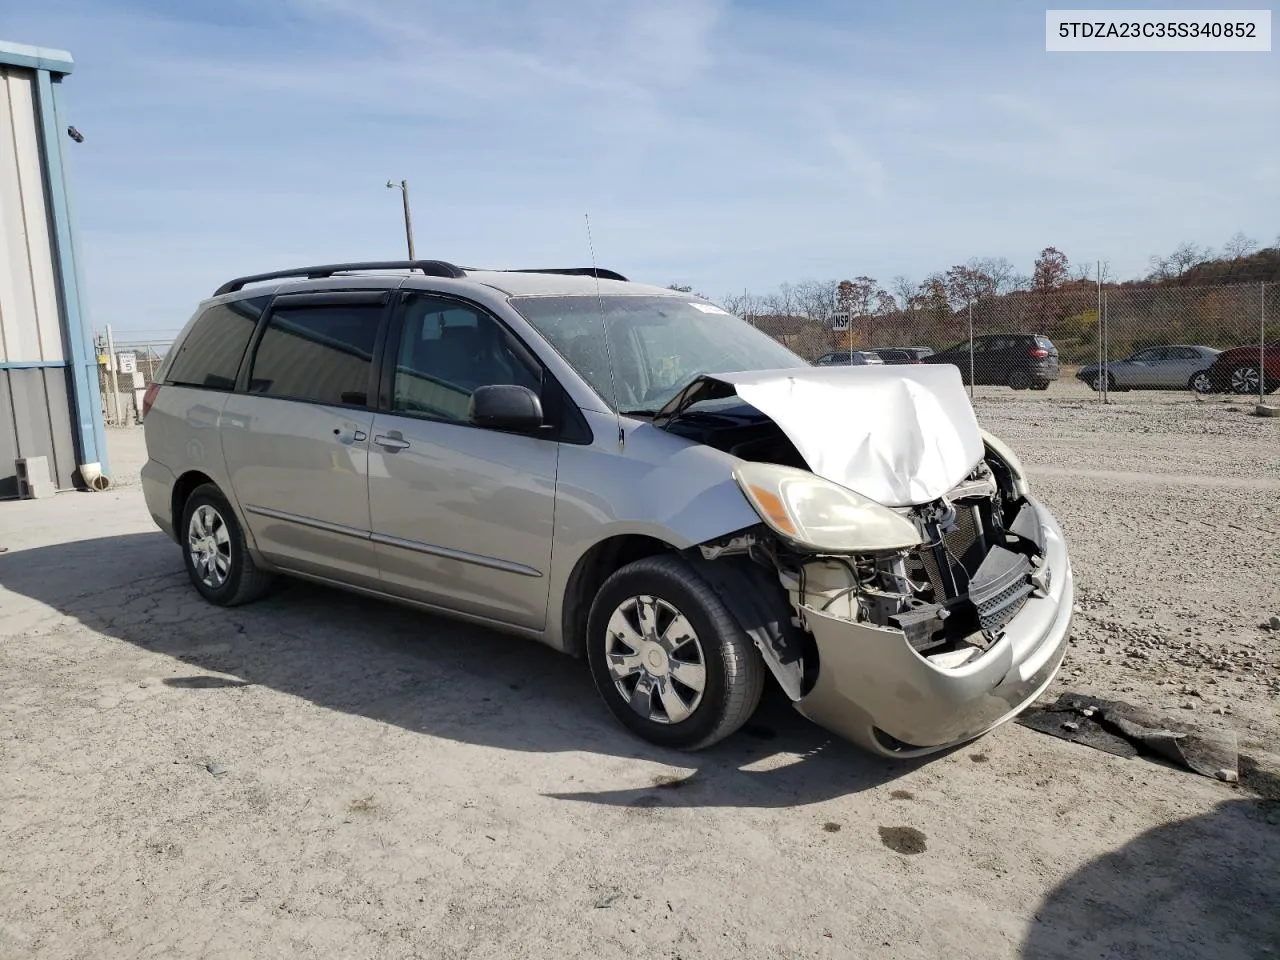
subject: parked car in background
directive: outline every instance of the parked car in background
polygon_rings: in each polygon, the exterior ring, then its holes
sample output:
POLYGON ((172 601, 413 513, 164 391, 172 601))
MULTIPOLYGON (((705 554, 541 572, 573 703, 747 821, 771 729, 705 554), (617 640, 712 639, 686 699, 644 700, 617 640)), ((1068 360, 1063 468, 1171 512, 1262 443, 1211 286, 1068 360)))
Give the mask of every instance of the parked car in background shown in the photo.
POLYGON ((843 350, 830 352, 821 356, 814 361, 814 365, 826 366, 833 365, 878 365, 886 362, 873 351, 852 351, 843 350))
POLYGON ((954 370, 814 367, 759 330, 703 300, 590 267, 510 272, 466 269, 439 260, 304 267, 232 279, 199 306, 147 391, 142 489, 153 520, 177 543, 194 589, 213 605, 234 606, 265 595, 275 574, 285 574, 505 630, 585 658, 604 704, 627 730, 665 748, 700 749, 733 733, 752 715, 766 682, 776 683, 804 716, 882 756, 911 758, 971 739, 1014 717, 1050 685, 1069 645, 1074 579, 1062 530, 1032 492, 1015 453, 981 428, 954 370))
POLYGON ((1220 351, 1206 346, 1169 345, 1145 348, 1122 360, 1107 362, 1105 370, 1097 364, 1089 364, 1080 369, 1076 377, 1097 391, 1101 390, 1105 378, 1107 389, 1119 391, 1134 389, 1181 389, 1188 388, 1200 393, 1213 392, 1209 370, 1220 351))
POLYGON ((1011 333, 982 335, 920 359, 925 364, 950 364, 958 367, 963 381, 968 384, 972 362, 973 382, 978 385, 1006 385, 1016 390, 1031 389, 1044 390, 1060 373, 1058 350, 1047 336, 1037 334, 1011 333))
POLYGON ((1265 377, 1264 392, 1270 393, 1280 387, 1280 339, 1266 344, 1265 348, 1258 344, 1229 349, 1218 354, 1208 373, 1211 389, 1217 392, 1230 392, 1240 394, 1258 394, 1260 380, 1265 377))
POLYGON ((880 356, 886 364, 913 364, 923 362, 923 358, 934 353, 933 349, 928 347, 890 347, 888 348, 875 348, 872 352, 880 356))

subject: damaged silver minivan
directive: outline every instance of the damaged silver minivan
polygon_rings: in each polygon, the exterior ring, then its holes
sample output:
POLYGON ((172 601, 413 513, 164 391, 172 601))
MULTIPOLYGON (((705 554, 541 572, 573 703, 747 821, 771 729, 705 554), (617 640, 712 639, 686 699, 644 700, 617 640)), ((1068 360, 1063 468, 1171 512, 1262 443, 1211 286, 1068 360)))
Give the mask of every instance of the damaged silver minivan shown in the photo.
POLYGON ((148 459, 141 476, 155 523, 179 543, 194 587, 213 603, 232 605, 262 596, 275 573, 300 577, 522 634, 587 660, 604 703, 627 728, 655 744, 702 748, 734 732, 750 717, 769 678, 813 721, 883 756, 916 756, 975 737, 1017 714, 1052 681, 1066 649, 1072 610, 1072 573, 1062 531, 1032 493, 1014 452, 979 428, 955 367, 813 367, 750 325, 701 299, 589 268, 506 271, 464 269, 439 260, 309 267, 231 280, 200 306, 173 347, 143 405, 148 459))

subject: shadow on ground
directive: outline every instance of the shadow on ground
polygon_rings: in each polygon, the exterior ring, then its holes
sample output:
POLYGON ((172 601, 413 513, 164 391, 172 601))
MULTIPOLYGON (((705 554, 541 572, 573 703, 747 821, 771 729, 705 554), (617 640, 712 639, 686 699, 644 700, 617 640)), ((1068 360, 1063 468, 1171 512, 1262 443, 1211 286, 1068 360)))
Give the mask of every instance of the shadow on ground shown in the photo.
POLYGON ((0 585, 78 620, 92 630, 191 665, 195 670, 163 681, 186 696, 217 697, 224 689, 256 683, 319 705, 441 738, 499 748, 542 752, 577 751, 650 760, 694 770, 682 779, 659 778, 650 789, 556 794, 563 799, 617 805, 781 807, 818 802, 872 788, 903 775, 919 764, 885 761, 860 752, 800 717, 772 683, 759 710, 743 731, 707 751, 690 754, 649 746, 618 727, 599 701, 585 664, 533 642, 336 590, 285 580, 268 599, 227 610, 207 604, 189 585, 177 546, 158 532, 97 538, 0 555, 0 585))
POLYGON ((1077 960, 1081 958, 1159 958, 1163 960, 1257 960, 1280 957, 1280 805, 1274 801, 1241 801, 1224 802, 1211 813, 1149 830, 1120 849, 1092 861, 1051 891, 1037 912, 1022 952, 1023 960, 1077 960))

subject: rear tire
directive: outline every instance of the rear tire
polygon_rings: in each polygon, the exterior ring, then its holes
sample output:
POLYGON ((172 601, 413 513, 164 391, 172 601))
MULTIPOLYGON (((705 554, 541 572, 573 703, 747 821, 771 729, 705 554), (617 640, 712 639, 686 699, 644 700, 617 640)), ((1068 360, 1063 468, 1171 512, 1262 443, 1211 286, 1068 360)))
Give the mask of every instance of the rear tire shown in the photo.
POLYGON ((1043 391, 1047 390, 1050 384, 1049 381, 1038 381, 1032 384, 1031 389, 1039 391, 1043 391))
POLYGON ((766 668, 756 648, 712 588, 679 556, 665 553, 636 561, 611 574, 597 593, 588 618, 587 655, 596 687, 614 717, 637 736, 657 745, 688 750, 702 749, 732 734, 746 722, 759 704, 766 668))
POLYGON ((1014 370, 1009 374, 1007 382, 1009 387, 1015 390, 1024 390, 1029 388, 1032 382, 1029 373, 1023 370, 1014 370))
POLYGON ((248 550, 243 532, 229 503, 216 485, 203 484, 192 492, 184 505, 180 530, 185 566, 195 588, 209 602, 222 606, 234 606, 250 602, 263 596, 271 586, 272 576, 258 567, 248 550))

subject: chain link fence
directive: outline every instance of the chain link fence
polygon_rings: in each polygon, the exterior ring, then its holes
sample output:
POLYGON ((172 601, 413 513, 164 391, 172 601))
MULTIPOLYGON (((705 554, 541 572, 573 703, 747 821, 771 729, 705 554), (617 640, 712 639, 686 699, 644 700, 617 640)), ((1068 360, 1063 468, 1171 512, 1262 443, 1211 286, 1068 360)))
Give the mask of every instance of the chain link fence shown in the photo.
POLYGON ((95 336, 102 407, 106 424, 110 426, 126 426, 141 423, 144 396, 147 387, 153 382, 175 335, 167 333, 161 334, 127 333, 118 337, 109 330, 95 336))
MULTIPOLYGON (((958 306, 943 293, 918 299, 909 309, 881 308, 869 313, 819 317, 739 311, 746 320, 810 362, 831 354, 875 352, 890 363, 909 362, 926 349, 956 364, 969 388, 1028 389, 1028 396, 1108 398, 1118 392, 1160 400, 1188 399, 1193 393, 1251 395, 1259 400, 1280 387, 1280 283, 1169 287, 1078 283, 1048 292, 1025 291, 982 297, 958 306), (908 357, 900 349, 914 348, 908 357)), ((141 423, 143 396, 171 346, 176 332, 112 334, 109 330, 95 336, 104 415, 109 426, 141 423)))
POLYGON ((928 350, 957 364, 966 383, 972 386, 1043 390, 1052 396, 1096 394, 1103 401, 1113 392, 1150 391, 1152 399, 1172 399, 1192 393, 1230 393, 1262 397, 1280 387, 1280 287, 1274 283, 1171 287, 1079 283, 1050 291, 1023 291, 978 298, 958 306, 940 290, 934 298, 920 297, 909 309, 891 308, 822 318, 743 312, 747 320, 809 361, 849 362, 833 354, 875 352, 889 363, 908 362, 928 350))

